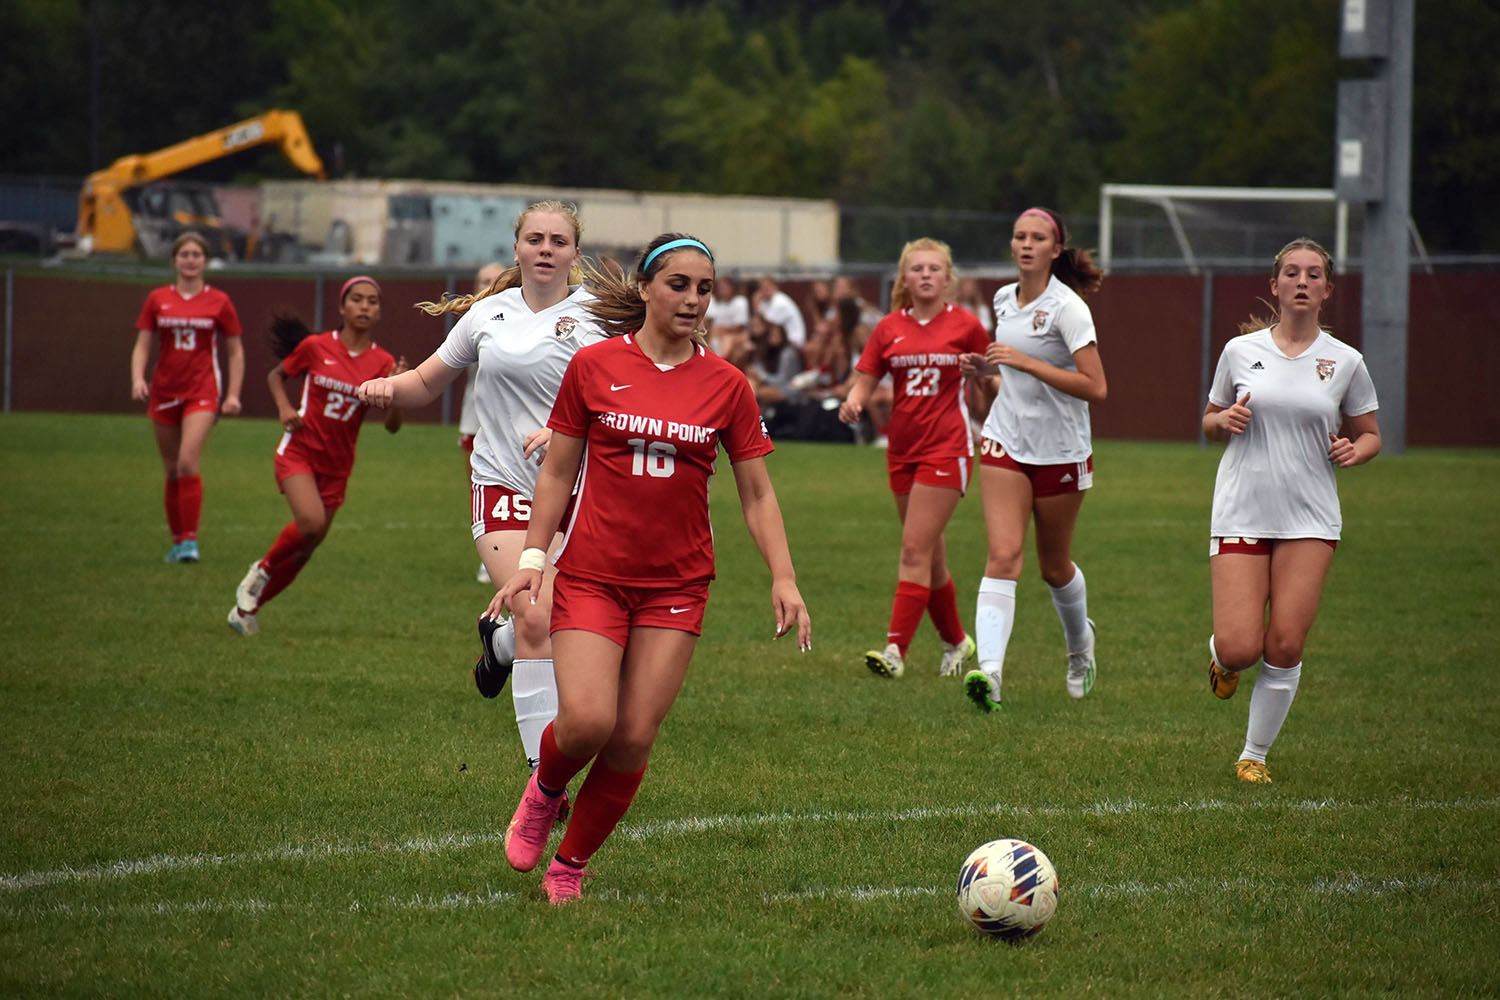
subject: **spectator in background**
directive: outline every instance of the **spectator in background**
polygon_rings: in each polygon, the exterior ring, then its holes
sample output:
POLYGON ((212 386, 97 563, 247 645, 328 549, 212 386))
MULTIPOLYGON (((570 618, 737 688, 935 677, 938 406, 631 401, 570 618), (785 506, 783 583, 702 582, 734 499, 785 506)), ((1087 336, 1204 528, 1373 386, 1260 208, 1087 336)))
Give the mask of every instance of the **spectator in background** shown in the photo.
POLYGON ((748 298, 739 290, 738 284, 732 277, 724 276, 717 279, 706 317, 710 349, 721 356, 743 358, 749 333, 750 309, 748 298))
POLYGON ((764 277, 759 282, 751 301, 755 311, 768 322, 782 327, 789 343, 800 352, 807 341, 807 327, 802 311, 791 297, 781 290, 773 277, 764 277))
POLYGON ((994 333, 994 315, 990 304, 985 301, 976 278, 962 278, 958 286, 956 304, 968 310, 978 318, 986 333, 994 333))
POLYGON ((788 341, 783 327, 766 322, 759 314, 751 318, 751 349, 749 362, 745 370, 760 404, 801 401, 802 392, 795 382, 803 370, 802 355, 788 341))

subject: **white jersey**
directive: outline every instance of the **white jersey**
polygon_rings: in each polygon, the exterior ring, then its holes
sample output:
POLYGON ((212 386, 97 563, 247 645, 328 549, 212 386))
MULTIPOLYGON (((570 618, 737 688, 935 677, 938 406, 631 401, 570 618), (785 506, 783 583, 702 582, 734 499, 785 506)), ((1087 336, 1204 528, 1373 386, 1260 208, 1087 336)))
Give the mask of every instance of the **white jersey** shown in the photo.
MULTIPOLYGON (((1011 458, 1022 464, 1046 465, 1082 462, 1092 453, 1091 429, 1088 402, 1060 391, 1032 375, 1004 366, 999 391, 983 426, 983 436, 999 442, 1011 458)), ((1082 298, 1054 275, 1041 295, 1023 307, 1017 304, 1018 283, 1006 284, 994 297, 994 340, 1060 369, 1076 371, 1075 352, 1098 340, 1091 312, 1082 298)))
POLYGON ((467 366, 465 385, 460 407, 459 430, 461 435, 472 437, 478 433, 478 423, 475 384, 478 368, 477 364, 467 366))
POLYGON ((502 486, 529 496, 534 494, 538 465, 524 456, 523 440, 546 425, 565 369, 579 348, 603 339, 605 335, 585 306, 593 296, 581 285, 564 300, 539 312, 532 312, 518 286, 478 300, 456 324, 436 353, 441 361, 453 369, 479 364, 472 383, 478 429, 471 458, 472 479, 475 483, 502 486))
POLYGON ((1278 349, 1268 328, 1230 339, 1221 355, 1209 393, 1209 403, 1227 409, 1249 392, 1251 417, 1245 433, 1230 437, 1216 475, 1210 530, 1213 537, 1339 539, 1342 526, 1335 467, 1328 458, 1329 434, 1338 431, 1343 416, 1358 416, 1378 409, 1374 386, 1360 353, 1325 332, 1294 359, 1278 349))

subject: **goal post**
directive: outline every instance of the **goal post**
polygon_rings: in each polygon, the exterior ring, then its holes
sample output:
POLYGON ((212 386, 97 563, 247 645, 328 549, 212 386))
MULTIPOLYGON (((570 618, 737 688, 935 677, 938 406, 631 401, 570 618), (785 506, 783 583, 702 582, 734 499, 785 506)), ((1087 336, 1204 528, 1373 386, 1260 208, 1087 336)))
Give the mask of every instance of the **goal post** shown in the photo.
POLYGON ((1173 263, 1196 274, 1217 261, 1269 258, 1287 241, 1301 234, 1331 240, 1336 270, 1342 271, 1347 266, 1350 223, 1349 202, 1339 199, 1333 189, 1186 186, 1174 185, 1103 184, 1100 190, 1099 235, 1099 264, 1106 271, 1123 260, 1163 260, 1169 252, 1173 263), (1135 253, 1119 254, 1116 249, 1122 203, 1152 207, 1161 213, 1157 220, 1135 216, 1131 223, 1137 234, 1135 253), (1276 245, 1267 253, 1261 245, 1268 239, 1276 245))

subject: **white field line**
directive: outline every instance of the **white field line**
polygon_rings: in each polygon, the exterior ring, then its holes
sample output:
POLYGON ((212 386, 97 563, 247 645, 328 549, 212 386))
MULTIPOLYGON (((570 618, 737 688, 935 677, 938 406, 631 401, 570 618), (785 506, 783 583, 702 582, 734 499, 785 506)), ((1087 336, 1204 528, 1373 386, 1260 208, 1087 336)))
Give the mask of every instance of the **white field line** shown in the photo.
MULTIPOLYGON (((1377 802, 1345 802, 1333 799, 1229 802, 1217 799, 1155 803, 1132 800, 1108 801, 1081 806, 1017 806, 1000 803, 988 806, 923 807, 899 810, 842 811, 733 814, 638 824, 622 824, 614 835, 639 842, 718 831, 736 831, 801 824, 830 824, 889 823, 996 815, 1032 818, 1144 815, 1151 816, 1214 812, 1287 811, 1308 813, 1357 810, 1458 812, 1500 809, 1500 798, 1441 800, 1393 800, 1377 802)), ((225 866, 256 865, 387 854, 433 854, 501 843, 504 836, 496 831, 473 834, 452 834, 391 842, 288 845, 256 852, 168 854, 0 876, 0 892, 14 893, 72 883, 115 881, 133 877, 225 866)))
MULTIPOLYGON (((327 915, 336 912, 446 912, 484 909, 528 899, 540 902, 540 893, 492 890, 481 893, 456 893, 440 896, 421 894, 404 897, 390 896, 376 900, 272 901, 257 898, 239 899, 205 898, 188 901, 157 900, 133 903, 97 905, 60 903, 44 905, 0 906, 0 919, 42 921, 58 918, 153 917, 283 914, 327 915)), ((1500 891, 1500 880, 1454 880, 1431 875, 1412 879, 1368 879, 1358 876, 1300 884, 1271 879, 1185 879, 1154 883, 1134 881, 1075 888, 1064 885, 1063 899, 1076 895, 1099 899, 1135 898, 1159 896, 1164 898, 1211 897, 1258 892, 1287 892, 1328 896, 1354 902, 1371 902, 1393 894, 1460 893, 1466 895, 1500 891)), ((946 897, 954 891, 948 884, 940 886, 864 886, 824 887, 789 893, 765 893, 759 899, 763 905, 810 902, 863 902, 946 897)), ((604 890, 587 893, 587 901, 659 906, 681 904, 680 899, 604 890)))

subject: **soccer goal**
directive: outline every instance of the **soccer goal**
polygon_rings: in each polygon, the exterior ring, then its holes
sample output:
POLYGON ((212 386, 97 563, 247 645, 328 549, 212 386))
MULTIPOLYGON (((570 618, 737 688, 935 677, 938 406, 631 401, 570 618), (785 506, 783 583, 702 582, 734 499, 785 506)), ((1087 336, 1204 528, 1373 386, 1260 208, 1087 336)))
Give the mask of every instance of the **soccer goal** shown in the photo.
POLYGON ((1343 271, 1351 254, 1351 227, 1356 239, 1363 220, 1362 207, 1338 199, 1332 189, 1106 184, 1101 186, 1099 222, 1099 262, 1107 272, 1112 266, 1148 269, 1185 267, 1195 274, 1206 268, 1239 268, 1268 265, 1279 249, 1294 237, 1309 236, 1332 250, 1336 270, 1343 271))

